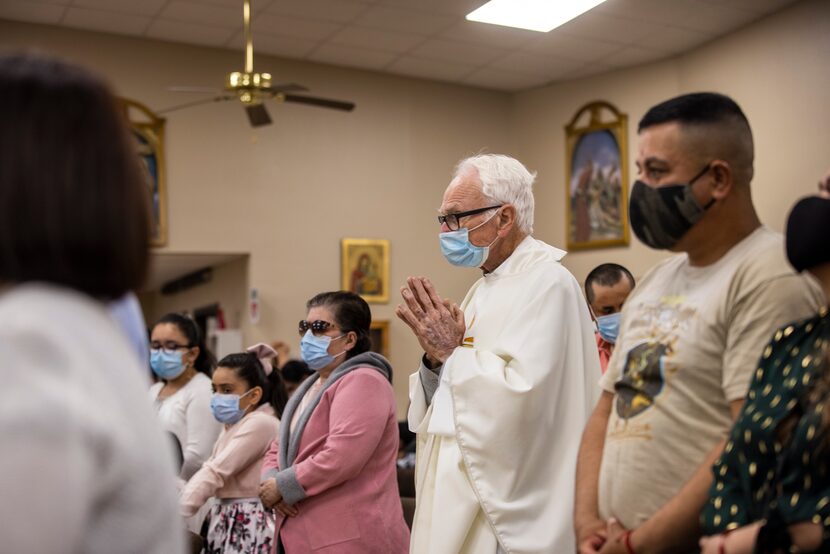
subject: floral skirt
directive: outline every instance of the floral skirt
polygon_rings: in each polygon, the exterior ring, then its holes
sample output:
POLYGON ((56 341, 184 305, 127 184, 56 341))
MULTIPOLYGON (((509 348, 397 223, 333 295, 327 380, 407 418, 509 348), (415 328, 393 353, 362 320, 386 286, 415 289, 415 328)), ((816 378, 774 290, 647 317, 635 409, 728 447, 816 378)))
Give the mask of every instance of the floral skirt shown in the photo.
POLYGON ((275 527, 274 517, 271 512, 264 509, 258 499, 228 499, 219 501, 210 512, 206 544, 203 551, 207 554, 271 554, 274 543, 275 527))

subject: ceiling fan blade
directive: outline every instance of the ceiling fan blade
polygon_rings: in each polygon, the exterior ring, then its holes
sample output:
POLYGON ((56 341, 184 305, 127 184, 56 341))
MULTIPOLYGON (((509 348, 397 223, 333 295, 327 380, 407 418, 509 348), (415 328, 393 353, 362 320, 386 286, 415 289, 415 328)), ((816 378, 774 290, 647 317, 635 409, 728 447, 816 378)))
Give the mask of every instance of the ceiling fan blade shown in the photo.
POLYGON ((215 87, 195 86, 172 86, 167 88, 167 90, 173 92, 196 93, 204 93, 219 94, 223 91, 215 87))
POLYGON ((282 99, 286 102, 291 102, 339 110, 351 112, 355 108, 355 104, 351 102, 342 101, 322 98, 309 96, 305 96, 290 94, 283 94, 282 99))
POLYGON ((305 92, 309 90, 307 87, 294 83, 282 83, 280 84, 275 84, 269 88, 275 92, 284 92, 288 93, 295 92, 305 92))
POLYGON ((262 104, 245 105, 245 109, 252 127, 258 127, 268 125, 272 123, 272 121, 264 105, 262 104))
POLYGON ((236 96, 217 96, 217 97, 198 100, 182 104, 177 105, 157 111, 158 114, 163 114, 172 112, 209 103, 218 102, 236 99, 236 96))

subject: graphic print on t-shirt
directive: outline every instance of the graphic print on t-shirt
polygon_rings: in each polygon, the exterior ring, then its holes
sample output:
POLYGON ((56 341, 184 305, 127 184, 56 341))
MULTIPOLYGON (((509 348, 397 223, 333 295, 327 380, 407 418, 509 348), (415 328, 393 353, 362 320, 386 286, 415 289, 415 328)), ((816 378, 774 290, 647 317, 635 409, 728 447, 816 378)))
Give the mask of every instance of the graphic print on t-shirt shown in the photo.
POLYGON ((622 378, 615 384, 616 398, 616 410, 619 417, 626 420, 639 414, 651 407, 663 388, 665 380, 662 360, 668 351, 668 347, 660 343, 651 342, 638 345, 627 353, 622 378))
POLYGON ((639 330, 643 335, 638 343, 626 353, 621 377, 615 384, 616 398, 615 409, 618 417, 626 421, 643 413, 653 406, 665 388, 666 380, 674 371, 671 361, 674 356, 676 344, 695 314, 695 309, 685 304, 685 297, 663 297, 658 304, 643 307, 637 316, 637 320, 630 328, 639 330))

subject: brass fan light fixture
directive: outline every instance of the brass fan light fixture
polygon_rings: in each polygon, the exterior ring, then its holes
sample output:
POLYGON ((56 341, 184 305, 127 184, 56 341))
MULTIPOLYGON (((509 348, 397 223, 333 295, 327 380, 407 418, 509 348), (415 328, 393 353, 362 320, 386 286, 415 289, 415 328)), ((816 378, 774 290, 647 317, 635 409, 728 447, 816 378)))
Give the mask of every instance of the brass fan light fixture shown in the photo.
POLYGON ((264 100, 273 99, 279 102, 297 103, 350 112, 355 108, 355 103, 298 94, 294 93, 309 91, 306 87, 293 83, 273 85, 271 73, 253 71, 253 42, 251 28, 251 17, 250 0, 243 0, 243 19, 245 42, 245 69, 241 72, 233 72, 227 75, 224 89, 220 90, 202 87, 171 87, 170 90, 177 92, 208 93, 219 94, 211 98, 199 100, 175 106, 158 111, 159 115, 207 103, 234 100, 239 100, 243 105, 253 128, 273 123, 264 104, 264 100))

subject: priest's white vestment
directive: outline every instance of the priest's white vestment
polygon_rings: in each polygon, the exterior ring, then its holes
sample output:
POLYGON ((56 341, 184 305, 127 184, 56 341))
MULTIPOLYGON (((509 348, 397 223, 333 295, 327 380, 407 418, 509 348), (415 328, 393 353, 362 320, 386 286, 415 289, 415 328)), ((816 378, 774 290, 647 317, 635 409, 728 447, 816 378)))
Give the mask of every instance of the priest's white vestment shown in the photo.
POLYGON ((437 374, 423 366, 410 377, 409 427, 417 433, 416 478, 416 506, 411 539, 411 554, 495 554, 502 551, 519 554, 570 554, 576 551, 573 524, 576 457, 583 429, 599 395, 600 367, 593 326, 579 283, 559 262, 566 253, 528 236, 500 266, 476 282, 461 305, 467 326, 463 340, 437 374))

